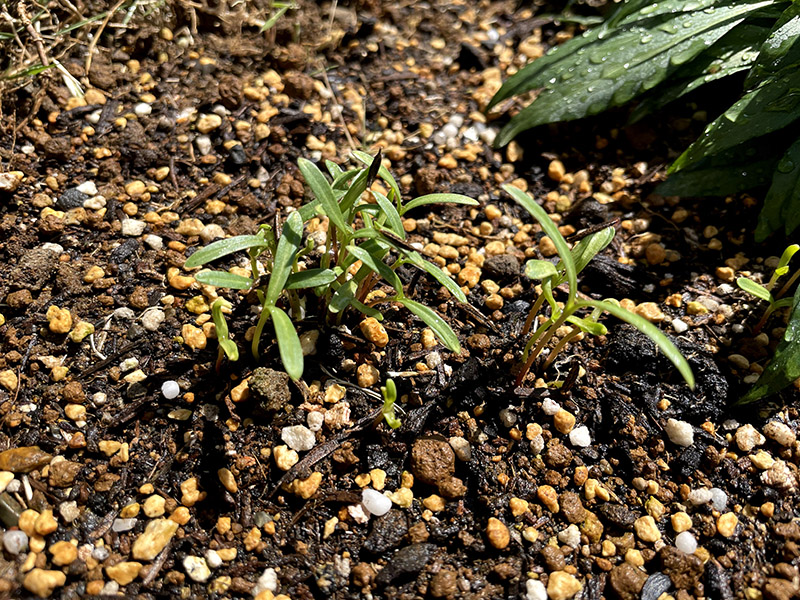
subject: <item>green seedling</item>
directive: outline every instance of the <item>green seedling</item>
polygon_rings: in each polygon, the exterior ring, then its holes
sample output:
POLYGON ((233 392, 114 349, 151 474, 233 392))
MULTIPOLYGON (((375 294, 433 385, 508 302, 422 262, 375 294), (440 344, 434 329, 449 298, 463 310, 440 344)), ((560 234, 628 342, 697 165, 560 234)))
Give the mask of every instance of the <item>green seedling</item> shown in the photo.
POLYGON ((218 347, 217 370, 219 370, 224 355, 231 361, 237 361, 239 357, 238 345, 230 339, 226 318, 225 320, 224 311, 230 312, 231 306, 230 302, 222 298, 217 298, 212 304, 212 319, 215 325, 218 347))
POLYGON ((401 422, 395 412, 395 404, 397 397, 397 392, 395 384, 392 379, 388 379, 385 386, 380 387, 384 402, 382 410, 382 415, 389 427, 393 429, 397 429, 401 426, 401 422))
POLYGON ((738 277, 736 283, 741 289, 758 299, 766 301, 769 305, 759 322, 754 326, 753 331, 757 334, 766 323, 769 317, 774 311, 791 306, 793 301, 791 297, 781 298, 800 276, 800 268, 795 272, 777 293, 773 295, 772 290, 779 279, 789 272, 789 263, 796 252, 800 249, 800 245, 794 244, 786 248, 781 257, 778 265, 767 284, 763 286, 746 277, 738 277))
POLYGON ((532 260, 527 263, 525 272, 528 277, 541 281, 542 292, 533 304, 523 329, 523 335, 527 335, 546 301, 550 309, 550 316, 536 329, 527 342, 523 354, 523 363, 517 378, 517 385, 521 385, 534 362, 553 338, 560 327, 566 324, 571 326, 571 331, 558 342, 548 357, 544 367, 549 366, 561 350, 582 331, 592 335, 604 335, 607 331, 605 326, 598 322, 599 317, 606 312, 632 325, 650 338, 676 367, 690 388, 694 389, 694 377, 688 362, 670 340, 656 327, 642 317, 623 308, 614 300, 596 300, 577 297, 577 276, 595 256, 609 244, 615 235, 614 227, 607 227, 582 239, 571 249, 548 214, 526 193, 511 185, 506 185, 502 188, 533 216, 553 242, 561 260, 556 266, 545 260, 532 260), (565 283, 567 287, 567 299, 561 306, 556 301, 554 295, 555 290, 565 283), (587 316, 580 317, 576 314, 582 311, 590 311, 587 316))
POLYGON ((312 199, 288 217, 278 239, 270 226, 262 225, 257 233, 217 241, 194 253, 185 263, 186 268, 199 267, 234 253, 244 251, 248 253, 251 273, 250 277, 222 271, 203 270, 194 275, 200 283, 237 290, 255 290, 262 308, 253 339, 251 350, 255 358, 259 358, 259 342, 267 322, 272 322, 282 362, 287 373, 294 379, 301 378, 304 366, 301 346, 294 322, 302 320, 307 302, 316 296, 324 320, 332 324, 340 324, 345 311, 350 308, 380 320, 384 317, 375 305, 394 302, 405 307, 432 329, 442 343, 452 352, 461 352, 458 338, 443 318, 430 308, 408 297, 396 270, 399 266, 407 264, 424 271, 449 290, 458 301, 467 302, 464 293, 449 275, 425 259, 405 242, 402 216, 414 208, 436 203, 477 204, 476 200, 457 194, 429 194, 403 203, 397 182, 381 161, 380 152, 376 158, 362 152, 353 152, 354 159, 365 166, 344 171, 334 162, 326 162, 331 181, 310 161, 299 158, 298 167, 312 193, 312 199), (306 223, 317 217, 328 217, 328 230, 318 267, 305 268, 315 249, 312 239, 303 240, 306 223), (377 177, 388 186, 388 195, 369 190, 374 203, 361 200, 377 177), (394 295, 370 295, 381 279, 393 289, 394 295), (395 257, 391 266, 384 261, 391 253, 395 257), (259 277, 263 267, 268 277, 259 277))

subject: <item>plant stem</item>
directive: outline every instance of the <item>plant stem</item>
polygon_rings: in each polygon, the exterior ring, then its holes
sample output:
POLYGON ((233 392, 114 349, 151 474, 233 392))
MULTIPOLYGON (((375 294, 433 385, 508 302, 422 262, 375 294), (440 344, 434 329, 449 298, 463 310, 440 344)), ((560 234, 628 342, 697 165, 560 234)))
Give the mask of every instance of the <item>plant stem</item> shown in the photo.
POLYGON ((569 310, 566 306, 555 322, 547 328, 546 332, 531 353, 518 376, 515 385, 520 386, 524 380, 534 362, 546 345, 552 338, 555 334, 556 330, 564 323, 566 319, 574 310, 569 310))
POLYGON ((794 273, 775 296, 774 295, 775 299, 780 299, 788 290, 794 282, 800 278, 800 268, 794 272, 794 273))
POLYGON ((259 353, 258 349, 260 338, 267 320, 269 319, 270 313, 267 309, 266 305, 262 305, 262 311, 255 329, 251 347, 252 354, 256 360, 259 360, 259 353))
POLYGON ((580 333, 580 329, 573 325, 572 330, 557 343, 548 356, 543 366, 543 370, 546 370, 553 362, 556 357, 566 346, 569 343, 580 333))
POLYGON ((530 310, 527 318, 522 330, 521 335, 525 335, 529 332, 532 325, 534 319, 543 305, 545 298, 544 294, 540 294, 537 299, 532 306, 530 310))

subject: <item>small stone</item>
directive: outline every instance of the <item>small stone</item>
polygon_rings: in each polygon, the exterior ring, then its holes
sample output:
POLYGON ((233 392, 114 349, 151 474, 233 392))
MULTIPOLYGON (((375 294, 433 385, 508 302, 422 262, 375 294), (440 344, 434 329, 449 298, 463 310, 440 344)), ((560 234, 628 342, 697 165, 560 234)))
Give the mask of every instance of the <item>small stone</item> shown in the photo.
POLYGON ((793 445, 796 440, 796 435, 789 426, 782 422, 778 421, 771 421, 762 429, 765 435, 782 446, 789 447, 793 445))
POLYGON ((85 338, 94 333, 95 329, 94 324, 84 321, 79 321, 69 334, 70 340, 75 343, 81 343, 85 338))
POLYGON ((132 557, 138 560, 154 560, 156 557, 170 541, 177 531, 179 524, 172 520, 161 518, 150 521, 147 525, 145 530, 135 541, 132 548, 132 557))
POLYGON ((107 575, 121 586, 127 585, 134 581, 139 574, 143 566, 141 563, 133 561, 127 561, 118 563, 112 566, 107 566, 105 569, 107 575))
POLYGON ((590 446, 592 442, 592 439, 588 427, 584 426, 580 426, 572 430, 569 434, 569 438, 570 442, 573 446, 582 448, 590 446))
POLYGON ((665 430, 671 442, 677 445, 685 447, 691 446, 694 442, 694 433, 691 424, 684 421, 680 421, 670 418, 665 425, 665 430))
POLYGON ((640 316, 653 323, 658 323, 664 320, 665 316, 663 312, 657 304, 653 302, 645 302, 636 306, 635 313, 640 316))
POLYGON ((688 531, 683 531, 675 537, 675 546, 681 551, 687 554, 693 554, 697 548, 697 542, 693 534, 688 531))
POLYGON ((287 445, 291 449, 297 451, 307 451, 312 449, 316 443, 315 434, 307 427, 303 425, 296 425, 283 428, 281 432, 281 438, 287 445))
POLYGON ((670 518, 673 529, 676 533, 682 533, 691 529, 692 525, 692 521, 690 516, 686 512, 680 511, 673 514, 670 518))
POLYGON ((235 478, 233 474, 228 468, 222 468, 217 471, 218 477, 225 488, 229 492, 233 494, 238 492, 238 486, 235 478))
POLYGON ((740 369, 744 370, 749 369, 750 365, 750 361, 744 356, 740 354, 732 354, 728 356, 729 362, 734 366, 740 369))
POLYGON ((289 449, 289 447, 285 445, 278 445, 273 450, 274 461, 280 470, 287 471, 299 461, 299 456, 295 450, 289 449))
POLYGON ((686 307, 687 314, 692 315, 701 315, 709 313, 709 309, 701 303, 697 301, 690 301, 686 307))
POLYGON ((6 450, 0 453, 0 470, 15 473, 28 473, 49 463, 53 457, 43 451, 37 446, 29 446, 6 450))
POLYGON ((565 410, 561 409, 554 416, 554 426, 561 434, 567 434, 571 432, 574 427, 576 420, 575 416, 571 413, 565 410))
POLYGON ((749 456, 750 460, 755 467, 761 470, 766 470, 772 467, 775 463, 774 458, 768 453, 762 450, 761 450, 756 453, 749 456))
POLYGON ((196 122, 197 130, 201 133, 206 134, 218 128, 222 125, 222 119, 219 115, 211 113, 213 114, 201 114, 196 122))
POLYGON ((65 334, 69 332, 72 327, 72 317, 69 310, 58 307, 54 305, 51 305, 46 312, 46 318, 48 322, 49 329, 54 333, 59 334, 65 334))
POLYGON ((191 477, 180 484, 180 488, 182 493, 181 498, 181 503, 183 506, 190 507, 194 506, 197 502, 201 501, 206 497, 206 493, 198 490, 198 481, 196 477, 191 477))
POLYGON ((510 533, 506 525, 498 519, 493 517, 488 520, 486 531, 487 538, 490 544, 495 548, 499 550, 505 549, 510 544, 510 533))
POLYGON ((579 528, 573 524, 560 532, 557 537, 560 542, 573 548, 577 548, 580 544, 581 534, 579 528))
POLYGON ((547 600, 547 591, 544 585, 541 581, 533 579, 528 579, 526 582, 526 600, 547 600))
POLYGON ((717 530, 720 535, 726 538, 733 536, 736 530, 738 523, 738 518, 736 514, 732 512, 728 512, 721 515, 717 520, 717 530))
POLYGON ((661 537, 661 533, 658 528, 655 521, 652 516, 647 515, 639 518, 634 522, 634 529, 637 536, 642 541, 650 543, 659 540, 661 537))
POLYGON ((20 530, 7 530, 2 537, 4 549, 11 554, 17 555, 27 550, 29 541, 28 536, 26 533, 20 530))
POLYGON ((470 462, 472 455, 472 450, 469 441, 462 437, 456 436, 450 438, 448 441, 456 456, 461 462, 470 462))
POLYGON ((516 497, 512 497, 509 501, 509 507, 513 516, 518 517, 525 513, 529 511, 529 503, 525 500, 516 497))
POLYGON ((392 503, 391 499, 380 492, 370 488, 365 488, 362 492, 362 503, 365 509, 371 514, 378 517, 385 515, 391 509, 392 503))
POLYGON ((142 509, 145 515, 150 518, 159 517, 165 514, 166 499, 159 495, 155 494, 146 499, 142 505, 142 509))
POLYGON ((142 234, 147 225, 145 221, 127 218, 122 220, 121 232, 123 236, 136 237, 142 234))
POLYGON ((610 585, 620 600, 637 600, 648 578, 646 573, 627 562, 623 562, 612 569, 609 578, 610 585))
POLYGON ((549 236, 544 235, 539 241, 538 245, 540 253, 545 257, 551 257, 556 255, 558 251, 554 243, 549 236))
POLYGON ((15 391, 18 385, 18 379, 16 374, 13 370, 7 369, 0 372, 0 385, 6 389, 11 392, 15 391))
POLYGON ((679 334, 686 332, 688 329, 689 325, 680 318, 676 318, 670 321, 674 331, 679 334))
POLYGON ((379 321, 373 317, 369 317, 361 322, 359 326, 362 333, 367 340, 375 344, 379 348, 383 348, 388 344, 389 338, 385 329, 379 321))
POLYGON ((310 476, 304 479, 294 479, 289 486, 289 491, 298 496, 306 500, 312 497, 317 491, 322 481, 322 474, 319 472, 313 472, 310 476))
POLYGON ((734 436, 736 443, 739 449, 744 452, 749 452, 754 448, 765 443, 766 438, 762 435, 750 424, 747 424, 738 428, 734 436))
POLYGON ((209 579, 211 572, 206 561, 203 557, 199 557, 190 555, 183 558, 183 567, 186 572, 193 581, 203 583, 209 579))
POLYGON ((157 331, 166 318, 165 311, 158 309, 149 309, 141 317, 142 326, 148 331, 157 331))
POLYGON ((207 337, 203 330, 187 323, 182 326, 182 336, 186 345, 195 350, 201 350, 205 348, 207 343, 207 337))
POLYGON ((728 496, 726 492, 717 487, 713 487, 710 491, 712 496, 711 501, 713 508, 719 511, 723 511, 726 508, 728 500, 728 496))
POLYGON ((710 502, 712 498, 712 494, 710 489, 704 488, 699 488, 691 491, 687 499, 688 503, 694 506, 700 506, 706 504, 710 502))
POLYGON ((548 177, 554 181, 559 182, 562 180, 566 172, 565 168, 563 164, 560 160, 554 160, 549 163, 548 168, 548 177))
POLYGON ((66 582, 66 575, 63 571, 48 570, 37 568, 33 568, 25 577, 23 581, 23 586, 30 592, 41 598, 47 598, 54 592, 55 588, 63 586, 66 582))
POLYGON ((538 487, 537 492, 537 496, 540 502, 552 512, 557 513, 560 508, 558 501, 558 496, 554 488, 549 485, 543 485, 538 487))
POLYGON ((55 518, 54 518, 52 510, 48 509, 41 512, 34 524, 34 529, 36 533, 42 536, 48 535, 54 532, 58 529, 58 524, 55 518))
POLYGON ((69 565, 77 559, 78 555, 78 551, 77 546, 67 541, 58 541, 50 546, 49 551, 53 557, 52 560, 53 564, 57 566, 62 566, 69 565))
POLYGON ((372 365, 364 363, 358 366, 357 371, 357 382, 360 387, 368 388, 377 384, 380 380, 380 371, 372 365))
POLYGON ((563 571, 558 571, 550 574, 547 587, 547 593, 550 600, 568 600, 576 595, 582 588, 581 583, 572 575, 563 571))

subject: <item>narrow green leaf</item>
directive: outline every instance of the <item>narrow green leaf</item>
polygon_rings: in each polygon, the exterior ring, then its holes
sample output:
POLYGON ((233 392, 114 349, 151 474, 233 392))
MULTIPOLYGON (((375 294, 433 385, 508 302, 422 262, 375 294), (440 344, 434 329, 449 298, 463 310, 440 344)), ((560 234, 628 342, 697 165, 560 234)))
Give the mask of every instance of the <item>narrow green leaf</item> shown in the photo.
POLYGON ((291 273, 287 279, 284 288, 288 290, 292 289, 311 288, 329 284, 333 282, 336 278, 336 274, 330 269, 315 268, 295 273, 291 273))
POLYGON ((195 279, 202 284, 231 289, 243 290, 250 289, 254 282, 252 279, 231 273, 219 271, 204 270, 195 274, 195 279))
POLYGON ((761 160, 756 160, 746 165, 734 164, 704 167, 701 163, 689 169, 670 174, 666 180, 656 187, 656 192, 668 196, 723 196, 767 185, 773 174, 778 158, 769 158, 761 160))
POLYGON ((800 5, 793 3, 788 6, 775 23, 767 38, 759 49, 758 57, 756 63, 748 74, 745 84, 745 89, 751 89, 758 86, 768 77, 776 71, 781 69, 789 64, 796 64, 800 54, 800 5))
POLYGON ((595 308, 600 308, 604 311, 634 326, 641 332, 649 337, 678 370, 692 391, 695 387, 695 381, 691 368, 686 360, 674 344, 654 325, 642 317, 610 302, 591 300, 580 300, 575 303, 579 308, 584 306, 595 308))
POLYGON ((325 164, 329 174, 334 182, 333 186, 334 188, 338 187, 335 185, 337 177, 343 174, 344 172, 338 164, 330 160, 325 160, 325 164))
POLYGON ((582 331, 597 336, 607 334, 607 329, 603 324, 587 319, 580 318, 573 315, 566 318, 566 321, 575 325, 582 331))
POLYGON ((355 178, 362 172, 358 169, 350 169, 352 170, 345 171, 339 174, 334 180, 332 186, 334 190, 348 190, 348 183, 355 178))
POLYGON ((778 266, 776 270, 786 269, 792 258, 800 249, 800 245, 796 244, 792 244, 785 249, 780 258, 778 266))
POLYGON ((745 277, 739 277, 736 281, 737 285, 743 290, 749 294, 755 297, 768 302, 771 304, 773 302, 773 298, 770 292, 763 286, 745 277))
POLYGON ((475 200, 464 195, 447 193, 435 193, 418 197, 412 200, 403 206, 399 212, 402 215, 411 210, 420 206, 432 204, 443 204, 447 203, 454 204, 459 204, 471 206, 477 206, 479 203, 475 200))
POLYGON ((347 247, 348 252, 360 260, 366 266, 379 275, 385 280, 396 290, 399 295, 403 295, 403 285, 398 275, 387 265, 373 255, 358 246, 352 245, 347 247))
POLYGON ((554 264, 546 260, 532 259, 525 264, 525 274, 529 279, 542 280, 558 275, 558 272, 554 264))
POLYGON ((396 297, 394 300, 400 303, 413 313, 432 329, 444 346, 454 353, 460 353, 461 347, 456 335, 450 327, 438 314, 428 307, 424 305, 404 297, 396 297))
POLYGON ((301 247, 303 222, 299 212, 295 211, 290 214, 283 226, 282 233, 277 245, 265 299, 265 305, 274 306, 283 290, 294 264, 296 254, 301 247))
POLYGON ((746 404, 754 402, 779 391, 789 386, 800 377, 800 287, 798 287, 794 295, 792 309, 784 336, 775 350, 775 354, 754 386, 744 397, 739 400, 738 404, 746 404))
POLYGON ((221 240, 214 242, 192 254, 184 263, 184 268, 191 268, 198 267, 227 255, 243 250, 251 248, 266 248, 268 245, 264 238, 258 235, 244 235, 221 240))
POLYGON ((302 377, 304 366, 304 362, 301 344, 298 335, 292 322, 288 315, 282 310, 274 306, 267 306, 272 319, 278 345, 279 352, 284 368, 289 376, 296 381, 302 377))
MULTIPOLYGON (((395 179, 386 167, 381 164, 378 173, 380 177, 390 188, 394 195, 394 202, 399 203, 401 197, 399 187, 395 179)), ((372 164, 374 157, 367 153, 362 151, 358 151, 354 150, 352 153, 355 158, 364 164, 368 166, 372 164)))
POLYGON ((404 240, 406 236, 400 215, 394 205, 390 202, 388 198, 379 192, 373 191, 372 194, 386 218, 386 224, 393 233, 404 240))
POLYGON ((382 321, 383 317, 382 313, 378 310, 374 308, 368 306, 354 299, 350 303, 351 306, 362 313, 368 317, 372 317, 377 319, 378 321, 382 321))
POLYGON ((332 188, 322 173, 315 164, 308 160, 301 157, 298 160, 298 166, 305 180, 308 184, 316 198, 320 201, 320 205, 325 213, 333 224, 342 232, 348 234, 352 232, 351 227, 345 222, 344 217, 335 196, 332 188))
POLYGON ((355 301, 354 297, 357 287, 357 283, 351 279, 340 286, 334 293, 328 305, 328 311, 335 314, 343 311, 355 301))
POLYGON ((215 325, 216 333, 219 345, 229 360, 236 362, 239 357, 239 352, 238 347, 229 337, 229 332, 226 319, 222 311, 223 305, 230 307, 230 303, 222 298, 218 298, 212 304, 212 319, 215 325))
POLYGON ((398 251, 413 265, 425 271, 433 277, 439 283, 447 289, 459 302, 466 303, 467 299, 464 293, 453 279, 439 268, 424 258, 419 253, 400 248, 398 251))
POLYGON ((570 300, 574 299, 577 289, 577 271, 569 247, 555 224, 542 207, 538 205, 532 197, 514 186, 506 184, 502 188, 528 211, 541 226, 544 231, 553 242, 564 266, 569 287, 570 300))
POLYGON ((772 183, 766 195, 755 232, 755 239, 759 242, 764 241, 769 234, 784 227, 788 237, 800 224, 800 138, 789 147, 777 165, 772 178, 772 183))
POLYGON ((239 351, 238 347, 235 342, 229 339, 221 339, 217 341, 227 357, 230 361, 234 362, 238 361, 239 357, 239 351))
POLYGON ((596 255, 607 247, 612 241, 616 234, 614 227, 608 227, 587 236, 576 243, 571 252, 577 273, 580 273, 591 261, 596 255))
POLYGON ((737 3, 717 5, 713 11, 665 12, 616 29, 602 29, 602 33, 584 35, 594 40, 583 48, 584 52, 574 52, 556 68, 548 69, 548 79, 536 99, 511 120, 498 135, 497 145, 505 145, 520 132, 542 124, 576 119, 599 113, 611 107, 623 105, 635 97, 661 83, 675 70, 693 59, 744 19, 749 13, 771 4, 773 0, 743 0, 737 3))

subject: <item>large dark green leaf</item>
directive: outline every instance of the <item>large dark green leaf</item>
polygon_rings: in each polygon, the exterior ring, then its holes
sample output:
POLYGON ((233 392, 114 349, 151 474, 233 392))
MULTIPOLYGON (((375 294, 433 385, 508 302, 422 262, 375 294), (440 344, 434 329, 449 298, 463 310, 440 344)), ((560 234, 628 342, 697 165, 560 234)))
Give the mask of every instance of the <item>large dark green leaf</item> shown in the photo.
POLYGON ((800 140, 797 140, 787 151, 778 163, 774 173, 771 186, 766 196, 755 233, 755 240, 761 242, 771 233, 784 227, 787 235, 791 234, 800 224, 800 140))
POLYGON ((747 93, 707 127, 703 134, 677 159, 669 169, 670 173, 679 171, 697 163, 709 155, 713 155, 769 133, 781 130, 800 118, 800 71, 793 67, 787 67, 765 81, 756 89, 747 93))
POLYGON ((745 85, 748 90, 757 86, 773 73, 797 61, 800 56, 800 5, 793 2, 780 16, 759 51, 759 55, 756 63, 748 75, 745 85))
POLYGON ((645 97, 632 113, 629 120, 633 123, 706 84, 748 69, 753 65, 759 55, 759 48, 766 38, 769 26, 760 20, 742 23, 734 28, 694 60, 677 71, 669 79, 645 97))
POLYGON ((777 392, 790 385, 800 377, 800 287, 798 287, 794 295, 792 310, 783 339, 777 347, 773 359, 769 362, 764 371, 752 389, 740 400, 739 404, 752 403, 777 392))
POLYGON ((768 185, 773 172, 777 159, 770 159, 758 160, 748 164, 734 164, 692 169, 671 174, 666 180, 655 189, 660 194, 668 196, 720 196, 732 194, 745 190, 768 185))
MULTIPOLYGON (((623 27, 588 32, 585 36, 593 38, 590 43, 579 48, 566 59, 548 69, 548 79, 538 97, 524 109, 501 131, 497 141, 498 146, 507 143, 521 131, 546 123, 576 119, 595 114, 614 106, 619 106, 662 82, 668 75, 693 59, 744 19, 749 13, 771 4, 774 0, 740 0, 718 5, 712 9, 678 13, 668 12, 634 22, 623 27)), ((524 69, 505 85, 514 88, 513 95, 542 84, 531 86, 529 82, 522 83, 524 69)), ((501 88, 498 96, 507 97, 508 93, 501 88)))

